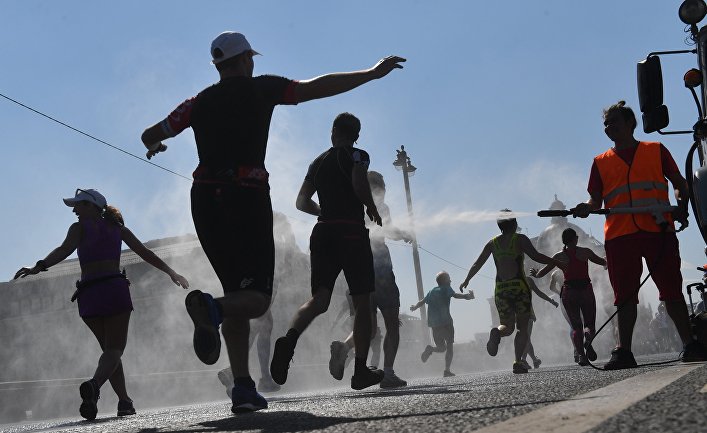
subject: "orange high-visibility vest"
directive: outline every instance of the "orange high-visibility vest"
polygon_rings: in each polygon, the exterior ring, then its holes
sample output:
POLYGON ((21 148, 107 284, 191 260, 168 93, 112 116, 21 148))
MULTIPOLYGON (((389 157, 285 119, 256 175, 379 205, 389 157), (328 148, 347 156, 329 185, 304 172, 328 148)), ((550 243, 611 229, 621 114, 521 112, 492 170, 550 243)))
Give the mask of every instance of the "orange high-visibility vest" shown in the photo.
MULTIPOLYGON (((668 194, 668 184, 663 173, 661 155, 661 144, 657 142, 639 142, 630 166, 612 149, 594 158, 603 184, 602 197, 605 208, 630 207, 642 207, 654 205, 670 205, 668 194)), ((606 240, 640 231, 655 232, 662 231, 651 214, 613 214, 607 216, 604 227, 606 240)), ((672 216, 667 212, 664 217, 668 222, 668 231, 674 231, 672 216)))

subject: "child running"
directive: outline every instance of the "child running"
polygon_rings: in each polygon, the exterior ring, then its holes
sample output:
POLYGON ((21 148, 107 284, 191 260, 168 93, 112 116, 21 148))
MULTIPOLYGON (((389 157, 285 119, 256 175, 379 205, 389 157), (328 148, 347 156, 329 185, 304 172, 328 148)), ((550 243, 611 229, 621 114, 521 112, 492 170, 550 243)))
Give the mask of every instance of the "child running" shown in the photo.
POLYGON ((512 334, 517 325, 518 331, 514 339, 515 359, 512 371, 517 374, 527 373, 528 369, 523 364, 521 360, 528 341, 528 327, 532 306, 531 293, 524 274, 523 260, 526 254, 535 261, 546 264, 553 264, 559 267, 563 266, 562 262, 555 258, 548 257, 540 253, 535 249, 527 236, 517 233, 518 225, 516 220, 509 209, 504 209, 497 220, 497 224, 502 234, 495 237, 488 242, 477 259, 472 266, 466 278, 459 287, 461 291, 466 288, 470 280, 482 267, 492 254, 497 270, 494 296, 500 322, 499 326, 491 329, 487 349, 489 355, 496 356, 501 338, 512 334))
MULTIPOLYGON (((527 355, 531 357, 533 363, 533 367, 538 369, 542 361, 536 356, 533 344, 532 343, 532 332, 534 323, 537 319, 533 308, 531 308, 531 313, 528 325, 528 342, 524 351, 521 361, 526 368, 530 371, 530 365, 527 361, 527 355)), ((539 289, 533 280, 526 280, 530 289, 538 295, 542 299, 552 304, 557 308, 559 304, 539 289)))
POLYGON ((14 279, 36 274, 62 261, 78 249, 78 257, 81 270, 81 279, 76 285, 78 289, 70 301, 78 300, 79 315, 96 337, 102 350, 95 373, 91 379, 82 383, 79 388, 81 398, 80 415, 91 421, 96 418, 100 387, 108 380, 119 398, 117 416, 134 415, 135 411, 132 400, 127 393, 121 357, 126 346, 130 316, 133 308, 129 290, 129 282, 124 274, 119 271, 122 241, 146 262, 169 275, 176 285, 188 288, 188 281, 173 270, 150 250, 146 248, 124 224, 123 217, 117 208, 108 205, 104 196, 94 189, 77 189, 73 198, 63 199, 64 203, 73 209, 79 221, 71 225, 64 242, 32 267, 23 267, 15 274, 14 279))
POLYGON ((450 371, 451 364, 453 357, 454 329, 453 320, 449 310, 451 298, 464 299, 470 300, 474 298, 473 290, 466 294, 459 294, 455 293, 451 286, 451 279, 449 275, 445 270, 437 274, 436 279, 438 286, 429 291, 425 297, 410 307, 410 311, 414 311, 419 308, 424 304, 428 304, 428 325, 432 330, 432 334, 436 347, 427 345, 421 355, 422 362, 426 362, 432 352, 445 352, 445 368, 443 372, 443 377, 451 377, 456 375, 450 371))
MULTIPOLYGON (((581 366, 587 366, 589 361, 597 360, 597 355, 591 345, 584 343, 591 341, 595 332, 596 308, 596 302, 588 271, 588 260, 606 267, 606 260, 595 254, 591 249, 577 246, 578 236, 573 229, 567 228, 562 233, 563 250, 555 254, 552 258, 563 261, 569 260, 563 271, 565 280, 561 290, 561 298, 570 322, 572 330, 571 339, 578 357, 577 363, 581 366)), ((530 269, 530 275, 536 278, 541 278, 554 268, 555 264, 548 264, 540 270, 530 269)))

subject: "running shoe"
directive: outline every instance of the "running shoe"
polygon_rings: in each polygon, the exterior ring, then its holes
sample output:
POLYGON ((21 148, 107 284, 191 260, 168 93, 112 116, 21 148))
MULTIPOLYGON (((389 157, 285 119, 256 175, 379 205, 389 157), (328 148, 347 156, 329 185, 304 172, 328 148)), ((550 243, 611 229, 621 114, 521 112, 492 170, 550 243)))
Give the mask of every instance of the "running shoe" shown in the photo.
POLYGON ((100 391, 94 379, 91 379, 82 383, 79 388, 80 395, 82 399, 82 402, 80 406, 80 413, 82 417, 88 420, 95 420, 97 413, 97 402, 100 397, 100 391))
POLYGON ((590 361, 596 361, 597 357, 597 355, 591 344, 589 342, 592 338, 589 332, 585 332, 584 334, 585 340, 584 346, 586 354, 587 359, 590 361))
POLYGON ((698 362, 707 360, 707 350, 697 341, 693 341, 685 346, 681 358, 681 362, 698 362))
POLYGON ((524 367, 528 370, 532 369, 531 368, 531 367, 527 361, 528 360, 522 359, 520 362, 523 366, 524 367))
POLYGON ((631 351, 623 348, 618 347, 613 349, 611 353, 611 358, 604 366, 604 370, 618 370, 623 369, 636 368, 637 364, 633 355, 631 351))
POLYGON ((270 367, 271 377, 276 384, 283 385, 287 379, 289 366, 294 354, 295 344, 286 335, 276 340, 270 367))
POLYGON ((433 353, 433 348, 431 345, 427 345, 421 355, 421 360, 423 363, 427 361, 432 353, 433 353))
POLYGON ((403 387, 407 386, 407 381, 404 380, 398 377, 395 373, 390 373, 392 374, 385 375, 380 383, 380 388, 396 388, 403 387))
POLYGON ((449 370, 444 370, 443 375, 443 377, 453 377, 457 375, 455 374, 449 370))
POLYGON ((589 364, 588 359, 587 361, 587 356, 583 355, 579 355, 578 358, 578 365, 583 366, 588 366, 589 364))
POLYGON ((496 356, 501 339, 501 337, 499 329, 495 327, 491 329, 488 342, 487 343, 487 350, 490 356, 496 356))
POLYGON ((270 376, 264 376, 260 378, 257 387, 257 389, 262 392, 275 392, 281 389, 280 385, 276 384, 270 376))
POLYGON ((232 407, 231 409, 232 413, 241 413, 250 412, 267 409, 268 404, 266 399, 256 391, 255 387, 251 388, 243 385, 235 384, 232 390, 232 407))
POLYGON ((214 364, 219 358, 221 345, 221 341, 218 329, 222 319, 217 307, 216 302, 210 294, 201 292, 200 290, 194 290, 187 295, 185 299, 185 303, 187 311, 194 325, 193 345, 197 357, 204 363, 208 365, 214 364))
POLYGON ((354 374, 351 379, 351 388, 357 390, 361 390, 374 385, 378 384, 382 381, 385 373, 381 370, 373 368, 369 368, 354 374))
POLYGON ((523 362, 514 362, 513 367, 513 373, 516 374, 523 374, 528 373, 528 369, 521 363, 523 362))
POLYGON ((132 400, 119 400, 117 408, 117 416, 120 417, 124 416, 135 415, 136 413, 132 400))
POLYGON ((217 376, 219 380, 225 387, 227 395, 228 395, 229 399, 232 398, 232 389, 234 385, 234 378, 232 374, 232 371, 230 367, 218 371, 217 376))
POLYGON ((344 342, 338 341, 333 341, 330 346, 330 351, 329 370, 331 375, 337 380, 342 380, 344 373, 346 360, 348 356, 349 350, 348 346, 344 342))
POLYGON ((534 359, 533 360, 533 365, 535 369, 538 369, 540 367, 541 363, 542 362, 540 358, 536 358, 534 359))

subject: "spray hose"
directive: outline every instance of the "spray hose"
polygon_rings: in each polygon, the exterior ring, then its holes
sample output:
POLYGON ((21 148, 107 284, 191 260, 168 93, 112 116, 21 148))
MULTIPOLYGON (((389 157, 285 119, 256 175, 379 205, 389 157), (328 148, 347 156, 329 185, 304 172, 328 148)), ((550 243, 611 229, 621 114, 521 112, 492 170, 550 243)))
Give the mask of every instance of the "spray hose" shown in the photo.
MULTIPOLYGON (((650 213, 656 216, 676 209, 676 207, 670 206, 650 206, 652 207, 632 208, 618 208, 598 209, 590 211, 590 214, 597 214, 604 215, 624 213, 650 213)), ((641 288, 651 276, 650 268, 647 276, 642 280, 637 288, 627 300, 617 306, 616 310, 584 344, 585 348, 591 345, 599 334, 623 308, 637 296, 641 288)), ((658 223, 661 228, 661 247, 654 263, 654 267, 660 262, 665 246, 668 223, 664 220, 658 223)), ((538 212, 538 217, 570 216, 571 214, 574 218, 574 208, 567 210, 543 210, 538 212)), ((672 360, 641 364, 637 364, 637 367, 655 366, 669 364, 681 361, 682 350, 677 358, 672 360)), ((587 359, 588 365, 597 370, 603 371, 607 371, 605 368, 597 366, 587 359)), ((687 226, 682 224, 676 232, 682 231, 687 226)))

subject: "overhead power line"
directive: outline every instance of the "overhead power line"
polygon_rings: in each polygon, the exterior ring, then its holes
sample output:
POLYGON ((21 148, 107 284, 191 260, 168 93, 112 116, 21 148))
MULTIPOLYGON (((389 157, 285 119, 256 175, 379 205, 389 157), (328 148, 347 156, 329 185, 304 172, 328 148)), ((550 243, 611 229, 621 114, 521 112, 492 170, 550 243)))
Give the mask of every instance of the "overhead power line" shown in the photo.
MULTIPOLYGON (((421 246, 418 243, 418 248, 423 251, 433 256, 442 261, 451 265, 464 271, 468 271, 468 268, 461 266, 446 259, 421 246)), ((402 246, 411 247, 409 244, 408 244, 401 241, 397 242, 391 242, 391 243, 402 246)), ((480 273, 475 274, 488 279, 494 279, 493 277, 480 273)))
MULTIPOLYGON (((4 94, 0 93, 0 97, 2 97, 9 101, 50 120, 58 124, 98 142, 148 164, 158 168, 181 178, 192 181, 190 177, 183 175, 163 166, 152 162, 142 157, 132 153, 122 148, 92 135, 55 118, 38 110, 8 96, 4 94)), ((462 270, 467 270, 467 268, 460 266, 418 245, 418 248, 439 259, 462 270)), ((487 278, 492 278, 482 274, 478 274, 487 278)))
POLYGON ((163 170, 186 180, 190 181, 193 180, 189 177, 176 172, 158 164, 152 162, 144 158, 130 152, 118 146, 113 145, 108 142, 83 131, 42 112, 18 101, 5 95, 0 92, 0 96, 22 107, 48 119, 76 132, 94 140, 139 160, 163 170))

